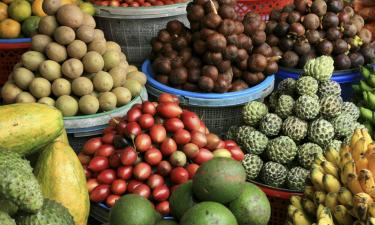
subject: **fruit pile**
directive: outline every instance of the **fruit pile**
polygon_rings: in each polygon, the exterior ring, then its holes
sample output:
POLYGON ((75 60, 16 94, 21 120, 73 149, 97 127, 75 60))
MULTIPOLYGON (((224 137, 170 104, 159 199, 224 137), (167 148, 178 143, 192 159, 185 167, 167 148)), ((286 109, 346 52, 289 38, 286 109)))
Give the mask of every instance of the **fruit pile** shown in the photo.
POLYGON ((351 139, 350 145, 343 145, 339 153, 334 150, 326 153, 315 158, 307 183, 304 190, 304 197, 291 197, 291 204, 288 208, 288 224, 293 224, 297 225, 304 224, 337 224, 341 225, 362 224, 374 224, 375 220, 375 182, 374 178, 375 170, 375 151, 373 141, 365 129, 357 129, 351 139))
POLYGON ((338 150, 343 140, 347 139, 360 124, 356 122, 359 116, 359 111, 355 104, 350 102, 344 102, 340 96, 341 90, 339 83, 330 80, 334 68, 332 58, 327 56, 321 57, 308 61, 304 69, 304 74, 296 80, 289 78, 280 82, 276 91, 272 93, 266 103, 253 101, 248 103, 243 109, 243 116, 244 126, 233 127, 228 131, 227 138, 236 140, 246 153, 243 164, 247 171, 248 180, 258 179, 263 183, 275 187, 286 187, 292 190, 303 190, 304 182, 316 153, 321 153, 330 146, 338 150))
POLYGON ((335 69, 340 70, 355 68, 359 66, 372 61, 375 57, 375 48, 370 43, 372 38, 372 34, 368 29, 364 28, 364 21, 362 17, 355 14, 353 8, 349 6, 344 6, 344 0, 315 0, 310 4, 305 0, 295 0, 294 4, 286 6, 280 11, 273 11, 270 15, 270 20, 267 24, 266 28, 267 38, 267 43, 275 49, 282 58, 280 65, 284 67, 293 68, 302 68, 308 60, 322 55, 333 56, 335 63, 335 69))
POLYGON ((3 128, 0 132, 0 225, 28 225, 32 224, 67 225, 86 225, 90 209, 89 195, 86 190, 86 185, 84 171, 76 154, 69 144, 63 125, 63 117, 57 109, 42 104, 28 103, 0 106, 0 122, 3 128))
POLYGON ((91 0, 92 3, 99 6, 124 7, 142 7, 159 6, 177 4, 186 2, 186 0, 91 0))
POLYGON ((77 5, 67 4, 60 7, 59 1, 45 0, 43 4, 43 10, 49 15, 42 18, 39 25, 38 34, 32 37, 32 50, 28 51, 22 55, 20 63, 16 65, 7 82, 4 86, 1 94, 5 104, 38 102, 57 107, 65 116, 74 116, 78 114, 94 114, 98 112, 109 111, 127 104, 133 98, 139 95, 146 81, 145 75, 138 71, 136 67, 127 65, 126 57, 117 43, 105 40, 103 32, 95 28, 96 24, 93 17, 83 12, 77 5))
POLYGON ((172 194, 170 199, 171 209, 171 214, 174 220, 163 220, 158 216, 155 217, 155 213, 152 205, 143 198, 133 194, 127 195, 119 199, 111 210, 110 215, 110 225, 154 224, 159 225, 190 225, 194 224, 211 225, 244 225, 248 224, 265 225, 269 222, 271 211, 270 204, 266 196, 258 187, 253 184, 245 182, 245 172, 241 163, 229 158, 215 158, 201 165, 192 181, 180 185, 172 194), (138 216, 133 219, 135 211, 138 216))
POLYGON ((266 76, 278 72, 277 58, 269 45, 265 43, 266 39, 265 29, 267 25, 258 14, 248 13, 242 21, 236 20, 238 16, 235 11, 236 0, 195 0, 187 5, 187 15, 190 22, 190 29, 177 21, 170 21, 167 25, 166 29, 162 29, 152 41, 152 51, 151 55, 152 67, 156 80, 164 84, 180 89, 196 92, 216 92, 221 93, 231 91, 237 91, 251 87, 263 81, 266 76))
POLYGON ((169 198, 171 191, 178 185, 186 182, 193 177, 199 165, 215 157, 231 157, 239 161, 243 159, 244 154, 234 141, 223 141, 216 135, 209 132, 203 123, 195 113, 180 108, 177 97, 165 93, 160 95, 158 102, 145 102, 133 106, 123 118, 115 118, 110 122, 110 126, 106 128, 102 137, 92 138, 86 142, 79 157, 86 170, 87 182, 91 202, 105 202, 110 208, 121 195, 129 193, 135 193, 153 200, 158 211, 164 215, 169 213, 169 198))

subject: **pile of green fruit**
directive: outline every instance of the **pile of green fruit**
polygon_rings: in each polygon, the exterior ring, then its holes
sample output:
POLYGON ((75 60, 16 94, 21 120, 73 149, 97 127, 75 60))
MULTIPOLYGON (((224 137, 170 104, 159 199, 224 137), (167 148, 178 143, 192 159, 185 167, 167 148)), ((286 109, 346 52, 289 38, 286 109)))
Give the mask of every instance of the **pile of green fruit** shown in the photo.
POLYGON ((243 225, 267 225, 270 218, 271 209, 270 204, 266 196, 259 188, 252 184, 245 182, 246 176, 244 169, 240 163, 232 159, 223 157, 221 158, 215 158, 203 164, 198 170, 193 180, 179 186, 172 194, 170 200, 171 214, 175 220, 161 220, 152 206, 145 198, 132 194, 124 196, 117 201, 110 214, 110 225, 168 225, 243 225))
POLYGON ((57 107, 65 116, 74 116, 78 114, 94 114, 101 111, 109 111, 127 104, 133 98, 140 94, 147 79, 145 75, 138 71, 136 67, 128 65, 126 57, 117 43, 106 40, 102 31, 96 28, 96 23, 92 16, 85 13, 75 4, 68 4, 60 6, 60 1, 46 0, 43 3, 43 10, 49 15, 42 18, 39 25, 38 34, 32 37, 32 49, 22 55, 21 62, 16 65, 7 82, 3 87, 1 95, 6 104, 38 102, 57 107))
POLYGON ((249 180, 259 179, 262 183, 275 187, 285 187, 289 189, 299 191, 303 190, 306 177, 316 154, 321 154, 330 146, 338 151, 343 141, 348 140, 355 128, 363 126, 357 122, 359 111, 355 104, 350 102, 343 102, 341 96, 341 89, 338 83, 330 80, 334 67, 333 58, 325 56, 308 61, 304 68, 304 73, 296 80, 289 78, 280 82, 276 91, 272 93, 265 103, 253 101, 243 107, 243 120, 245 125, 238 127, 233 127, 228 131, 227 138, 236 140, 247 153, 243 162, 249 180))

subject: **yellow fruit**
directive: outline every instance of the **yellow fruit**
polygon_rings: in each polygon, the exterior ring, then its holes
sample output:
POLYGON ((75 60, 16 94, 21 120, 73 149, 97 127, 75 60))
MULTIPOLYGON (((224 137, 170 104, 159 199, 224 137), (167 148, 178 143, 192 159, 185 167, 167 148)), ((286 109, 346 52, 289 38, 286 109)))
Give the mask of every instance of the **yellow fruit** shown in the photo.
POLYGON ((4 19, 8 18, 7 8, 9 7, 5 4, 6 3, 0 2, 0 21, 4 20, 4 19))
POLYGON ((94 16, 95 12, 95 8, 91 3, 87 2, 82 2, 84 3, 79 4, 80 9, 85 13, 89 15, 94 16))
POLYGON ((24 0, 16 0, 18 1, 14 1, 9 5, 8 10, 9 17, 17 21, 21 22, 30 17, 32 12, 30 3, 28 1, 24 0))
POLYGON ((6 19, 0 22, 0 38, 10 39, 12 38, 16 38, 20 35, 21 27, 20 23, 15 20, 11 19, 6 19))
POLYGON ((42 6, 43 0, 34 0, 33 4, 32 5, 32 13, 37 16, 42 17, 47 16, 47 14, 43 11, 42 6))

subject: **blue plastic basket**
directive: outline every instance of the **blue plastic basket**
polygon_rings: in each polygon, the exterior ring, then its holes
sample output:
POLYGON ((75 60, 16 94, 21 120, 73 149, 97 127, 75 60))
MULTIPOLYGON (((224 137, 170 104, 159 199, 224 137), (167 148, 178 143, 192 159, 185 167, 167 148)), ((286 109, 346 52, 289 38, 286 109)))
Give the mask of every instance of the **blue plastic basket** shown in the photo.
MULTIPOLYGON (((358 69, 350 69, 352 70, 348 70, 334 71, 332 78, 332 79, 340 84, 342 91, 342 96, 345 101, 350 101, 353 96, 353 92, 351 86, 352 84, 357 83, 361 79, 360 72, 358 69)), ((297 69, 280 68, 277 74, 276 75, 276 84, 277 84, 282 80, 288 78, 298 79, 299 75, 303 73, 303 70, 297 69)))
POLYGON ((218 134, 222 134, 226 132, 230 126, 242 123, 241 122, 241 114, 243 105, 248 102, 257 100, 261 101, 271 93, 274 87, 274 82, 275 78, 273 75, 268 77, 261 83, 253 87, 244 90, 219 94, 215 93, 202 93, 192 92, 176 89, 163 84, 154 79, 150 61, 146 60, 142 66, 142 72, 146 74, 148 81, 146 85, 150 98, 157 98, 162 93, 170 93, 178 96, 182 105, 198 114, 203 120, 210 131, 218 134))
POLYGON ((30 38, 17 38, 13 39, 0 39, 0 44, 14 44, 25 43, 29 43, 33 40, 30 38))

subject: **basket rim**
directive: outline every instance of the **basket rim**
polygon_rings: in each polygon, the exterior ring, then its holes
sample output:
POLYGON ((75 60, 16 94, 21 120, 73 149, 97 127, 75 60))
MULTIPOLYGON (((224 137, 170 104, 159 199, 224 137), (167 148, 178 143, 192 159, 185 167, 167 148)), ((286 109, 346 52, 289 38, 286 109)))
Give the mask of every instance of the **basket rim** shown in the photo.
POLYGON ((266 185, 256 181, 249 181, 252 183, 258 186, 262 191, 266 193, 267 196, 280 198, 283 199, 288 199, 292 196, 297 195, 301 196, 304 193, 299 191, 294 190, 290 190, 281 188, 277 188, 266 185))
POLYGON ((15 44, 30 43, 32 39, 33 38, 22 38, 6 39, 1 39, 0 37, 0 44, 15 44))

